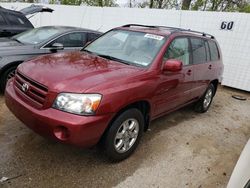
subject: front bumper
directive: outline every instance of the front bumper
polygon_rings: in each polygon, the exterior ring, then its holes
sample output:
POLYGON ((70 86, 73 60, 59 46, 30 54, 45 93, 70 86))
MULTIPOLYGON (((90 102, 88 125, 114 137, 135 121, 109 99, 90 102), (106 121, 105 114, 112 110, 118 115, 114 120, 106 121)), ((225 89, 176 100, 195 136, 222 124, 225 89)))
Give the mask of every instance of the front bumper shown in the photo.
POLYGON ((40 135, 44 137, 51 138, 57 141, 74 145, 82 147, 90 147, 96 144, 99 140, 107 127, 113 116, 113 114, 109 114, 92 116, 81 116, 72 114, 65 112, 60 111, 52 108, 42 110, 36 109, 25 103, 16 93, 12 80, 10 80, 7 85, 5 92, 5 101, 8 108, 12 111, 15 116, 31 129, 40 135), (66 138, 61 139, 56 136, 55 131, 61 128, 61 127, 65 128, 68 134, 66 138))

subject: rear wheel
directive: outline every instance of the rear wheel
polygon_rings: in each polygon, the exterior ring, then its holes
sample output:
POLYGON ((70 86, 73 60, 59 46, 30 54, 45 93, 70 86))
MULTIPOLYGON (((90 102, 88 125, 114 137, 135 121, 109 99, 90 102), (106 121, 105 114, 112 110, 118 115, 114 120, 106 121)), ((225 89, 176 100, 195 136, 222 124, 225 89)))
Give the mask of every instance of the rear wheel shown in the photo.
POLYGON ((105 136, 104 145, 106 154, 111 161, 120 161, 125 159, 129 157, 134 151, 139 143, 140 140, 144 129, 144 119, 142 113, 137 109, 129 109, 124 112, 117 117, 113 122, 110 127, 105 136))
POLYGON ((4 92, 5 90, 6 84, 8 80, 15 76, 15 73, 16 67, 11 67, 6 70, 4 72, 0 79, 0 92, 4 92))
POLYGON ((209 108, 212 102, 214 96, 215 90, 214 85, 212 84, 210 84, 207 89, 203 96, 200 99, 196 104, 195 107, 195 111, 201 113, 202 113, 206 112, 209 108))

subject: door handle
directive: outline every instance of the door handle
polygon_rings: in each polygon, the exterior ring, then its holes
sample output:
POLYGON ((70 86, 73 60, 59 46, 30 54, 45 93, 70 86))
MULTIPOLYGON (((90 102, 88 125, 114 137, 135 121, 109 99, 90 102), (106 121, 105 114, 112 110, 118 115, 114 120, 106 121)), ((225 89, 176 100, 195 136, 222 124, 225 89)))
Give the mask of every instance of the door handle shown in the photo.
POLYGON ((192 71, 193 70, 188 70, 186 74, 189 75, 191 75, 192 71))
POLYGON ((208 69, 212 69, 212 65, 209 65, 208 69))

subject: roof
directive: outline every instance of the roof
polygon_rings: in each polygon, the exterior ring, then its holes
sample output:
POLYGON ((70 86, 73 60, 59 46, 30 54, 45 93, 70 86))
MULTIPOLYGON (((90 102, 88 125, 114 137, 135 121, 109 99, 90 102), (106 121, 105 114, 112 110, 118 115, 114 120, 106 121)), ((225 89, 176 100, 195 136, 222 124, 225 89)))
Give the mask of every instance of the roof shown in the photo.
POLYGON ((148 25, 132 24, 128 24, 123 26, 122 26, 119 28, 125 29, 132 30, 130 31, 135 31, 148 32, 148 33, 160 35, 165 36, 169 35, 173 33, 182 33, 196 35, 206 37, 210 37, 208 38, 214 39, 214 36, 207 33, 196 31, 188 29, 179 28, 175 27, 161 26, 152 26, 148 25))
POLYGON ((51 28, 55 28, 59 29, 58 28, 64 31, 64 32, 71 31, 81 31, 92 32, 101 34, 101 32, 94 30, 84 28, 69 26, 43 26, 38 28, 49 28, 47 29, 51 28))
POLYGON ((9 9, 3 8, 5 7, 0 6, 0 11, 9 12, 16 14, 18 14, 21 15, 19 14, 23 15, 21 12, 9 9))

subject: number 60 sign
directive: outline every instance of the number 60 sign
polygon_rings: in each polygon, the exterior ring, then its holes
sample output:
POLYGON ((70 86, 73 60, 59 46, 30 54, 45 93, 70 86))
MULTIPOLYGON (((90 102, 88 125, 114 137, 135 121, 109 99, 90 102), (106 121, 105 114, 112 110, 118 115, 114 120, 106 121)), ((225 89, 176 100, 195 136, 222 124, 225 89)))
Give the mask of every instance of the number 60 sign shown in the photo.
POLYGON ((234 22, 232 21, 229 22, 223 21, 221 24, 220 28, 223 30, 232 30, 233 28, 234 22))

